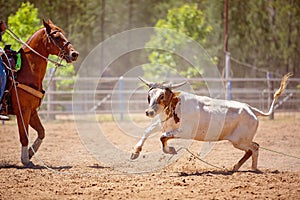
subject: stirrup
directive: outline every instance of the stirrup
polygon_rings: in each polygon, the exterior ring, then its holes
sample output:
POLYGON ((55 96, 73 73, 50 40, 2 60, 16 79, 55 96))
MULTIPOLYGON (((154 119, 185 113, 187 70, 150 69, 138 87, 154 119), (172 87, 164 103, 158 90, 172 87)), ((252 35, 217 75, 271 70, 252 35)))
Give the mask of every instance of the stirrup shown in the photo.
POLYGON ((1 115, 0 113, 0 120, 9 120, 9 117, 5 115, 1 115))
POLYGON ((9 120, 9 119, 8 115, 7 117, 6 106, 2 106, 4 105, 0 103, 0 120, 9 120))

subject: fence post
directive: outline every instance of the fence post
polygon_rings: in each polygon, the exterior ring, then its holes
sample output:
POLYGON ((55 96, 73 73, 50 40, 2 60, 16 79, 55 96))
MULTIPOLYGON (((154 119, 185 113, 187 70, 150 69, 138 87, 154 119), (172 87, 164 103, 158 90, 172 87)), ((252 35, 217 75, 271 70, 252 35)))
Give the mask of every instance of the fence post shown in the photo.
MULTIPOLYGON (((267 78, 268 92, 269 90, 268 95, 269 93, 268 98, 268 106, 270 106, 273 100, 274 94, 274 86, 273 81, 269 80, 272 78, 272 74, 269 72, 267 72, 267 78)), ((272 110, 272 112, 270 116, 269 117, 270 120, 274 120, 274 110, 272 110)))
MULTIPOLYGON (((55 120, 55 114, 50 113, 55 110, 55 105, 50 102, 55 100, 55 94, 50 93, 53 91, 56 91, 56 80, 53 79, 49 84, 50 84, 48 90, 49 91, 48 98, 48 102, 47 109, 48 113, 47 116, 48 120, 55 120)), ((52 75, 53 74, 55 69, 53 68, 51 68, 50 71, 50 75, 52 75)))
POLYGON ((226 99, 228 100, 232 100, 231 89, 232 89, 230 77, 230 52, 226 52, 225 55, 225 64, 226 66, 225 71, 226 87, 226 99))
POLYGON ((124 98, 123 94, 124 90, 123 92, 124 88, 124 77, 122 76, 120 77, 119 86, 119 102, 120 116, 120 120, 123 121, 124 115, 123 117, 124 107, 124 98))

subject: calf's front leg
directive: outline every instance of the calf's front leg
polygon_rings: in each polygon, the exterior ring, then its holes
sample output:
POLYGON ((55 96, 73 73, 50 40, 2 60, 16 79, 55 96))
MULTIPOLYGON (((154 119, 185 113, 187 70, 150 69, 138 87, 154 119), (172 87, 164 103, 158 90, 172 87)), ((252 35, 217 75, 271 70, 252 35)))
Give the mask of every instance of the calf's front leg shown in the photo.
POLYGON ((164 133, 163 133, 160 139, 162 143, 163 152, 169 154, 177 154, 177 153, 174 147, 170 147, 167 145, 167 141, 170 139, 171 139, 175 138, 173 134, 170 132, 166 132, 164 133))
POLYGON ((164 153, 171 154, 176 154, 177 152, 174 147, 171 147, 167 145, 167 141, 170 139, 190 139, 194 139, 193 131, 193 127, 192 125, 188 127, 183 128, 185 129, 179 128, 163 133, 160 139, 162 143, 163 151, 164 153))
POLYGON ((134 152, 132 153, 130 158, 133 160, 139 157, 139 155, 142 150, 142 148, 147 138, 153 133, 157 132, 160 128, 160 121, 159 119, 156 121, 148 127, 145 131, 143 135, 139 141, 134 147, 134 152))

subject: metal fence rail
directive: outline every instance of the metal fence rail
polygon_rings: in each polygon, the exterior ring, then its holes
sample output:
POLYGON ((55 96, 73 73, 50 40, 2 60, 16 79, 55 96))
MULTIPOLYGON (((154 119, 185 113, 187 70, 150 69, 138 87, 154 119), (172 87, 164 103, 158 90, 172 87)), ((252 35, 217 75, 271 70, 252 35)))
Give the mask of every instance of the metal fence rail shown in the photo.
MULTIPOLYGON (((119 77, 95 78, 77 78, 76 81, 82 81, 84 89, 73 88, 74 83, 69 83, 69 86, 62 89, 55 89, 64 81, 73 82, 74 78, 55 77, 45 96, 43 103, 39 112, 43 116, 52 118, 56 115, 82 114, 90 112, 94 112, 97 114, 104 114, 111 113, 112 107, 119 106, 118 112, 123 112, 122 108, 127 109, 132 113, 143 113, 147 105, 146 97, 147 93, 147 89, 138 81, 136 77, 119 79, 119 77), (96 90, 88 87, 91 82, 98 84, 96 90), (81 100, 72 100, 73 95, 82 96, 81 100), (120 86, 120 80, 123 81, 121 89, 120 86)), ((271 99, 270 98, 271 94, 278 88, 281 80, 276 78, 272 79, 258 78, 230 78, 232 86, 231 93, 232 99, 249 104, 258 108, 265 110, 269 108, 271 99), (274 90, 270 90, 269 83, 274 86, 274 90)), ((188 80, 188 85, 180 89, 189 91, 199 95, 211 96, 215 98, 224 98, 225 90, 225 86, 220 88, 207 88, 208 83, 217 83, 219 86, 224 85, 225 81, 221 79, 211 78, 194 78, 188 80)), ((290 80, 288 87, 280 99, 277 108, 278 110, 291 111, 300 111, 300 89, 296 89, 300 82, 300 78, 295 78, 290 80)), ((184 81, 181 79, 172 79, 173 82, 179 82, 184 81)), ((49 79, 45 77, 44 84, 46 85, 49 79)))

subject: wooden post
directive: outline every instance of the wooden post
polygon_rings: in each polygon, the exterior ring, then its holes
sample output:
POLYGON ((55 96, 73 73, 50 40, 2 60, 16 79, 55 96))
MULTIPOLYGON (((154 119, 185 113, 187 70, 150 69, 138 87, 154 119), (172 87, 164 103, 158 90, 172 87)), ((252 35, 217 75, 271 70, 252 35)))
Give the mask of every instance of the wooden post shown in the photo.
POLYGON ((225 0, 224 11, 224 50, 225 56, 228 50, 228 0, 225 0))

